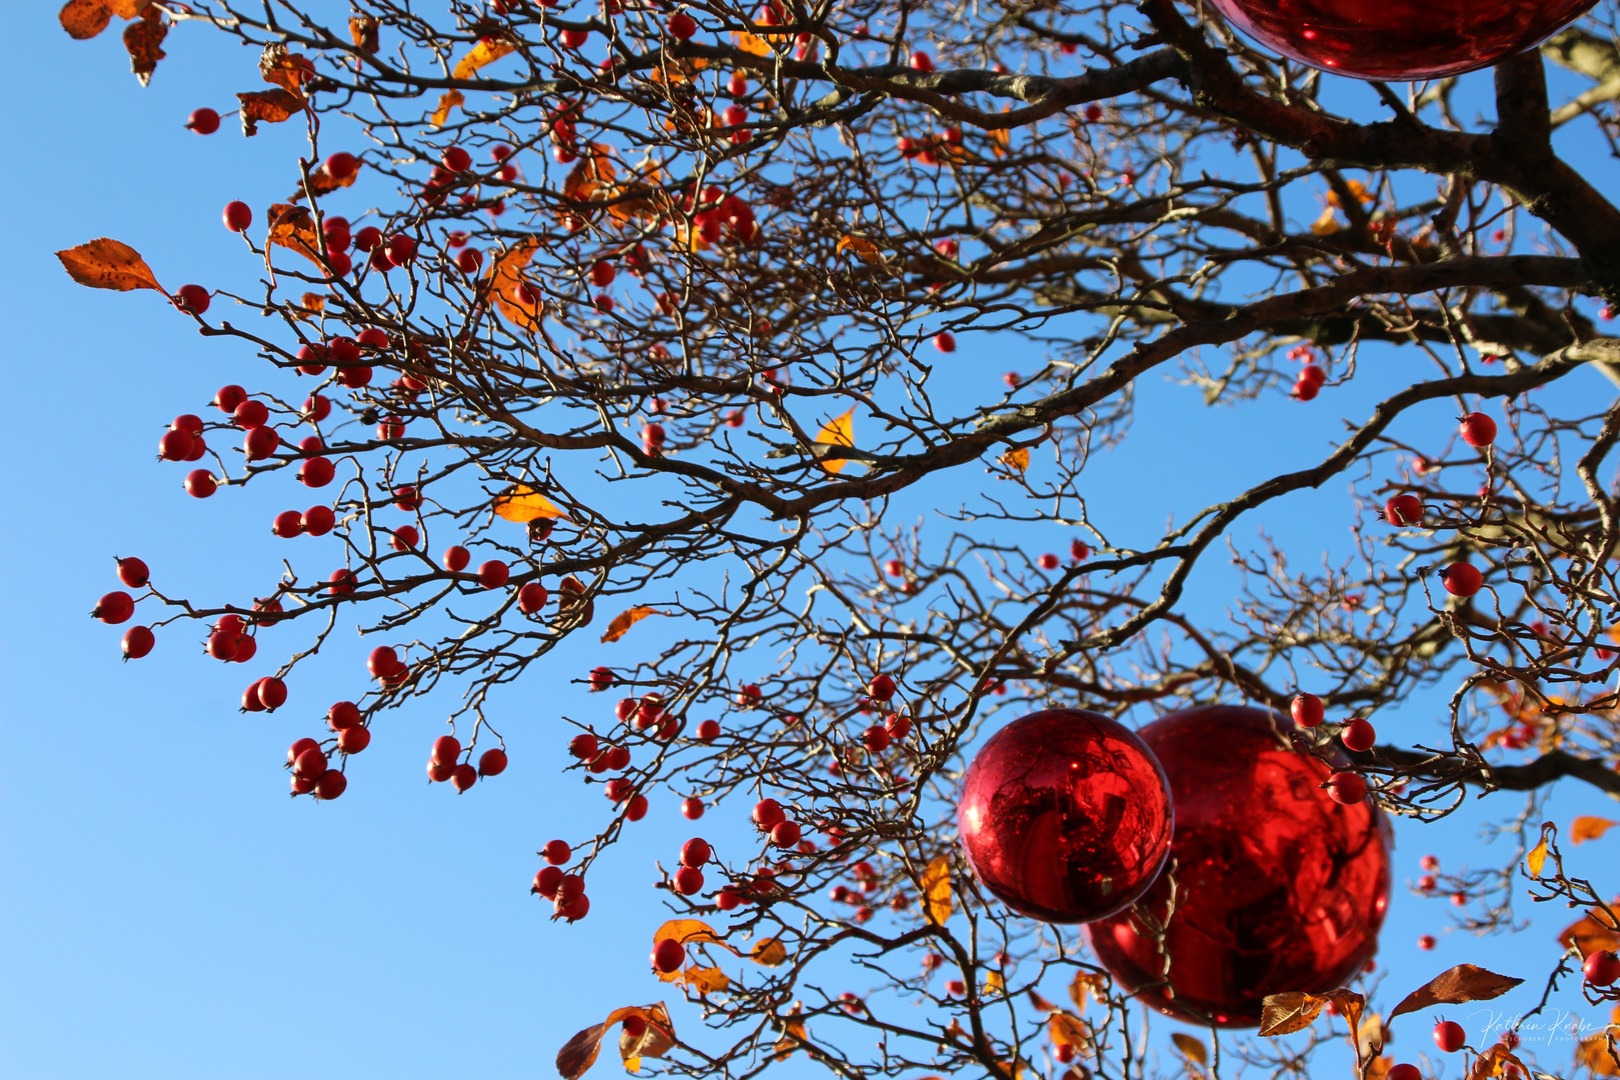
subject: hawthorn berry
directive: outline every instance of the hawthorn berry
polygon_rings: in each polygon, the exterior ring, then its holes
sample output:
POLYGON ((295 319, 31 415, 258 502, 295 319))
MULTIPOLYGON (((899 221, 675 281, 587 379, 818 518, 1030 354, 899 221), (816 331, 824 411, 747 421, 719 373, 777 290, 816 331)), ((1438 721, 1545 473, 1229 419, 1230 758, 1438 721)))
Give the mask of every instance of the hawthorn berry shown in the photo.
POLYGON ((559 866, 567 864, 572 858, 571 846, 561 839, 555 839, 545 844, 541 853, 548 863, 559 866))
POLYGON ((109 625, 115 625, 125 622, 132 616, 134 609, 134 600, 127 592, 115 591, 102 595, 92 612, 93 617, 109 625))
POLYGON ((451 777, 451 782, 459 794, 471 788, 477 782, 478 776, 476 768, 467 762, 454 767, 451 777))
POLYGON ((1037 560, 1037 565, 1043 570, 1049 571, 1057 569, 1060 565, 1060 561, 1057 555, 1050 553, 1044 553, 1037 560))
POLYGON ((720 723, 712 718, 701 722, 698 726, 696 734, 698 741, 705 743, 710 743, 720 735, 720 723))
POLYGON ((347 783, 346 776, 342 771, 335 769, 329 769, 319 777, 315 784, 313 793, 316 799, 326 801, 334 800, 342 795, 346 789, 347 783))
POLYGON ((1423 856, 1420 860, 1420 865, 1422 869, 1432 872, 1438 870, 1440 865, 1438 858, 1431 854, 1423 856))
POLYGON ((238 632, 215 630, 208 638, 205 647, 207 654, 216 659, 228 662, 234 659, 238 651, 240 642, 246 640, 238 632))
POLYGON ((537 872, 534 878, 531 891, 547 899, 556 899, 558 887, 565 873, 557 866, 547 865, 537 872))
POLYGON ((348 595, 354 593, 356 576, 353 570, 345 568, 340 568, 332 572, 329 577, 330 584, 326 593, 333 596, 348 595))
POLYGON ((951 997, 965 997, 966 991, 965 983, 961 980, 948 980, 945 984, 945 990, 947 995, 951 997))
POLYGON ((914 51, 909 58, 910 67, 915 70, 923 72, 930 72, 935 69, 930 54, 922 51, 914 51))
POLYGON ((445 168, 453 172, 461 172, 467 170, 471 165, 472 161, 471 154, 465 149, 459 146, 451 146, 444 151, 441 160, 445 168))
POLYGON ((1385 1080, 1422 1080, 1421 1072, 1417 1067, 1408 1063, 1400 1063, 1390 1067, 1385 1075, 1385 1080))
POLYGON ((231 412, 233 420, 240 429, 249 430, 267 424, 269 416, 267 406, 262 402, 252 399, 243 398, 231 412))
POLYGON ((605 288, 616 279, 616 270, 613 264, 607 260, 599 260, 592 267, 590 271, 590 279, 597 288, 605 288))
MULTIPOLYGON (((613 687, 615 679, 611 669, 604 667, 595 667, 590 673, 588 679, 589 687, 592 692, 600 692, 613 687)), ((523 590, 520 590, 520 606, 523 590)), ((528 589, 529 585, 525 585, 524 590, 528 589)), ((539 602, 544 603, 543 599, 539 602)), ((544 591, 542 587, 542 596, 544 591)))
POLYGON ((1445 1020, 1439 1020, 1436 1025, 1433 1032, 1433 1037, 1436 1045, 1442 1052, 1453 1053, 1462 1049, 1466 1044, 1466 1034, 1461 1025, 1453 1021, 1445 1020))
POLYGON ((1402 494, 1391 498, 1385 504, 1384 517, 1389 524, 1396 527, 1420 524, 1423 516, 1423 503, 1418 496, 1411 494, 1402 494))
POLYGON ((244 388, 238 385, 232 384, 220 388, 212 400, 212 404, 227 415, 231 415, 240 404, 247 399, 247 393, 244 388))
POLYGON ((470 552, 462 546, 454 545, 447 549, 443 554, 441 561, 444 568, 452 572, 462 572, 470 562, 470 552))
POLYGON ((366 749, 371 740, 371 733, 367 727, 357 725, 342 729, 337 735, 337 746, 346 754, 357 754, 366 749))
POLYGON ((317 423, 324 421, 330 415, 331 407, 331 401, 323 395, 316 394, 306 399, 303 405, 302 416, 317 423))
POLYGON ((752 812, 752 819, 757 826, 763 830, 769 831, 787 818, 778 800, 766 798, 757 802, 752 812))
POLYGON ((122 637, 121 648, 125 659, 140 659, 149 654, 155 644, 155 636, 149 627, 137 625, 129 628, 122 637))
POLYGON ((374 226, 365 226, 353 232, 352 237, 353 246, 360 251, 369 253, 380 247, 382 240, 382 231, 374 226))
POLYGON ((1620 957, 1612 950, 1596 950, 1587 956, 1582 968, 1585 981, 1592 986, 1607 987, 1620 980, 1620 957))
POLYGON ((1376 733, 1373 725, 1361 718, 1353 718, 1344 723, 1340 732, 1340 742, 1349 750, 1356 752, 1363 752, 1371 749, 1376 740, 1376 733))
POLYGON ((774 825, 771 830, 771 841, 777 847, 783 849, 791 849, 799 843, 802 834, 800 826, 795 822, 787 820, 783 820, 774 825))
POLYGON ((380 646, 373 649, 368 656, 367 663, 368 672, 374 677, 380 678, 390 674, 399 669, 401 662, 394 648, 386 646, 380 646))
POLYGON ((675 938, 664 938, 656 944, 651 954, 651 963, 654 968, 666 974, 678 971, 685 961, 686 953, 683 945, 675 938))
POLYGON ((478 571, 478 579, 481 587, 487 590, 497 589, 505 585, 509 579, 509 566, 502 560, 491 560, 483 563, 478 571))
POLYGON ((326 755, 316 746, 312 746, 301 751, 293 761, 294 772, 307 779, 316 780, 327 771, 328 765, 326 755))
POLYGON ((571 923, 586 917, 589 911, 590 905, 589 898, 582 894, 572 899, 563 899, 561 887, 559 893, 555 908, 555 916, 562 918, 571 923))
POLYGON ((563 29, 559 35, 560 43, 566 48, 579 50, 587 43, 589 36, 589 30, 575 30, 563 29))
POLYGON ((637 793, 631 798, 626 806, 625 813, 626 820, 632 822, 641 820, 645 815, 649 806, 647 798, 643 794, 637 793))
POLYGON ((302 515, 296 509, 280 512, 274 519, 272 525, 272 535, 283 538, 293 538, 300 535, 303 531, 302 515))
POLYGON ((900 560, 894 559, 889 559, 883 565, 884 573, 889 576, 898 577, 902 577, 906 574, 904 565, 900 560))
POLYGON ((426 765, 427 773, 431 782, 444 782, 450 780, 456 768, 455 764, 441 764, 431 760, 426 765))
POLYGON ((353 154, 346 152, 337 152, 328 156, 323 165, 327 173, 332 179, 340 181, 345 180, 356 172, 358 165, 358 160, 353 154))
POLYGON ((293 766, 301 754, 308 750, 318 749, 319 743, 313 738, 304 737, 297 740, 289 747, 286 760, 289 767, 293 766))
POLYGON ((417 247, 416 241, 412 237, 402 234, 397 234, 389 239, 386 248, 387 258, 395 266, 402 267, 415 260, 417 247))
POLYGON ((700 868, 708 863, 712 856, 712 849, 708 842, 702 838, 694 837, 683 843, 680 854, 680 864, 687 867, 700 868))
POLYGON ((596 736, 590 733, 581 733, 570 739, 569 750, 572 755, 582 760, 589 761, 595 759, 599 752, 599 744, 596 736))
POLYGON ((760 687, 754 684, 744 684, 738 694, 736 700, 738 707, 745 708, 755 706, 764 698, 760 687))
POLYGON ((1353 772, 1341 771, 1332 774, 1328 782, 1328 791, 1333 800, 1343 805, 1355 805, 1364 801, 1367 794, 1366 782, 1361 776, 1353 772))
POLYGON ((1429 951, 1435 947, 1435 940, 1432 935, 1421 935, 1417 941, 1417 946, 1420 950, 1429 951))
POLYGON ((287 687, 281 679, 273 677, 265 677, 257 683, 257 696, 266 710, 273 711, 285 703, 288 695, 287 687))
POLYGON ((956 348, 954 335, 949 332, 942 332, 934 336, 932 340, 933 345, 939 352, 948 354, 954 352, 956 348))
POLYGON ((327 715, 328 726, 332 731, 337 732, 360 725, 362 721, 362 715, 356 705, 349 701, 339 701, 330 706, 327 715))
POLYGON ((210 135, 216 132, 220 125, 220 117, 216 110, 206 107, 202 107, 191 112, 185 125, 186 128, 200 135, 210 135))
POLYGON ((458 739, 452 735, 444 735, 436 738, 432 745, 431 760, 435 764, 452 766, 456 764, 462 749, 458 739))
POLYGON ((256 639, 251 636, 241 636, 236 643, 235 654, 231 657, 232 662, 245 663, 251 660, 256 653, 256 639))
POLYGON ((891 741, 898 742, 903 741, 909 734, 913 723, 907 715, 897 713, 890 716, 885 722, 885 729, 891 741))
POLYGON ((401 552, 415 548, 420 539, 419 534, 414 526, 404 525, 395 528, 391 531, 389 544, 393 550, 401 552))
POLYGON ((862 735, 862 741, 868 751, 874 754, 881 754, 889 747, 891 739, 890 733, 885 726, 874 725, 865 729, 862 735))
POLYGON ((149 570, 144 561, 136 557, 115 558, 118 579, 125 585, 132 588, 144 587, 149 581, 149 570))
POLYGON ((413 485, 405 485, 393 488, 394 504, 397 509, 408 512, 413 512, 420 507, 422 499, 420 491, 413 485))
POLYGON ((670 36, 682 41, 688 40, 694 36, 697 30, 697 25, 694 19, 684 11, 678 11, 671 15, 667 22, 667 28, 670 36))
POLYGON ((895 684, 893 678, 886 674, 879 673, 871 679, 866 688, 867 695, 874 701, 887 702, 892 698, 895 692, 895 684))
POLYGON ((181 286, 173 299, 176 306, 185 312, 197 315, 201 315, 207 311, 211 302, 211 294, 204 286, 193 284, 187 284, 181 286))
POLYGON ((1291 714, 1296 723, 1303 727, 1312 728, 1319 726, 1324 721, 1324 707, 1320 698, 1312 694, 1301 692, 1294 697, 1291 704, 1291 714))
POLYGON ((675 891, 682 895, 692 895, 701 891, 704 885, 704 876, 701 870, 693 867, 682 866, 675 873, 673 879, 675 891))
POLYGON ((1474 596, 1482 588, 1483 580, 1481 571, 1468 562, 1457 562, 1446 567, 1441 573, 1441 582, 1446 591, 1453 595, 1465 598, 1474 596))
POLYGON ((1459 434, 1470 447, 1481 449, 1493 445, 1497 432, 1497 425, 1491 417, 1479 412, 1471 412, 1460 418, 1459 434))
POLYGON ((330 506, 321 504, 308 508, 301 516, 301 523, 304 531, 308 536, 317 537, 327 534, 335 527, 335 513, 330 506))

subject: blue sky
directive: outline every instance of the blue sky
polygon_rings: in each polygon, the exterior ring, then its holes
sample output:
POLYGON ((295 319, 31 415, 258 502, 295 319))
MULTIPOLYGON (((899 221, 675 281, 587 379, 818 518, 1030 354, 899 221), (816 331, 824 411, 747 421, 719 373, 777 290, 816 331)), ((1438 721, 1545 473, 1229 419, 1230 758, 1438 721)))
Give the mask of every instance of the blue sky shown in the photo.
MULTIPOLYGON (((14 12, 0 67, 11 132, 0 212, 9 245, 0 292, 7 337, 9 451, 0 466, 3 607, 0 700, 14 767, 0 793, 0 1054, 6 1075, 21 1077, 277 1077, 304 1070, 361 1078, 548 1076, 557 1047, 616 1006, 666 997, 646 970, 650 930, 662 916, 652 869, 694 831, 718 840, 742 827, 739 807, 688 827, 666 794, 592 882, 593 915, 574 928, 553 925, 526 889, 541 843, 593 833, 603 806, 560 775, 567 735, 557 717, 610 709, 568 683, 605 657, 593 639, 564 647, 501 704, 512 769, 464 797, 425 783, 421 765, 444 710, 431 702, 406 710, 366 753, 345 798, 328 806, 288 800, 281 756, 292 739, 314 732, 328 702, 355 695, 359 639, 301 677, 289 707, 272 716, 239 716, 235 701, 254 671, 204 661, 184 633, 169 633, 147 660, 120 664, 117 631, 85 617, 98 595, 115 587, 113 555, 139 554, 175 594, 237 598, 246 579, 272 580, 287 544, 268 535, 272 513, 306 501, 269 489, 194 501, 180 491, 181 468, 154 461, 156 439, 173 414, 202 411, 217 385, 260 380, 259 363, 235 345, 205 340, 155 295, 94 292, 71 284, 51 252, 105 234, 137 247, 165 283, 245 284, 254 270, 218 217, 233 197, 260 208, 284 195, 301 134, 289 124, 244 141, 230 122, 210 139, 183 130, 186 114, 255 84, 254 55, 196 27, 178 28, 149 90, 131 78, 115 34, 76 44, 58 30, 53 2, 14 12)), ((1097 461, 1090 497, 1130 542, 1145 542, 1169 512, 1322 453, 1338 416, 1361 417, 1401 374, 1402 361, 1385 353, 1367 362, 1367 377, 1306 407, 1277 396, 1239 410, 1204 410, 1195 390, 1155 380, 1140 387, 1140 421, 1128 448, 1097 461)), ((1447 909, 1397 890, 1380 959, 1400 992, 1463 959, 1539 981, 1565 911, 1540 912, 1524 937, 1477 942, 1452 934, 1430 955, 1410 943, 1446 926, 1447 909)), ((1352 507, 1341 483, 1239 525, 1245 543, 1262 525, 1306 560, 1344 546, 1352 507)), ((1451 864, 1485 861, 1466 812, 1428 831, 1399 827, 1396 880, 1415 878, 1418 855, 1437 850, 1451 864)), ((961 336, 963 370, 990 381, 1009 365, 983 337, 961 336)), ((1593 792, 1572 788, 1553 798, 1550 819, 1620 810, 1593 792)), ((1574 851, 1574 869, 1602 881, 1619 835, 1574 851)), ((1592 373, 1556 392, 1602 404, 1614 390, 1592 373)), ((1218 612, 1229 579, 1215 572, 1194 602, 1218 612)), ((1400 714, 1413 739, 1427 737, 1431 701, 1400 714)), ((675 1024, 689 1037, 700 1028, 696 1012, 675 1003, 675 1024)), ((1408 1019, 1392 1052, 1428 1045, 1408 1019)), ((1440 406, 1409 422, 1439 431, 1451 422, 1440 406)), ((1558 1045, 1547 1062, 1561 1069, 1569 1049, 1558 1045)))

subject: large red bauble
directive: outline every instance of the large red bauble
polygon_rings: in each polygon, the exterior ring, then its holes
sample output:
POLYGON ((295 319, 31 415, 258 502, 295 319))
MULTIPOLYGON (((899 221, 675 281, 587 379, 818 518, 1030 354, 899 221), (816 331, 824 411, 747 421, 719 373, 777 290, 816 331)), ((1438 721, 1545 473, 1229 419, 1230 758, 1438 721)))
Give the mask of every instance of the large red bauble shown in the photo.
POLYGON ((1142 1001, 1174 1017, 1235 1028, 1259 1025, 1264 996, 1289 990, 1318 993, 1342 987, 1374 954, 1390 891, 1388 823, 1372 804, 1340 805, 1322 787, 1330 768, 1293 746, 1294 727, 1286 718, 1262 709, 1218 706, 1175 712, 1141 729, 1140 736, 1158 757, 1169 779, 1175 805, 1173 861, 1135 909, 1087 928, 1100 962, 1142 1001), (1166 928, 1163 953, 1140 919, 1144 912, 1163 925, 1173 879, 1178 902, 1166 928))
POLYGON ((1440 78, 1487 66, 1513 53, 1533 48, 1594 5, 1595 0, 1211 0, 1214 6, 1239 29, 1280 54, 1330 72, 1368 79, 1403 81, 1440 78))
POLYGON ((962 842, 970 864, 985 887, 1017 912, 1051 923, 1075 923, 1098 919, 1129 907, 1152 883, 1167 858, 1174 823, 1168 782, 1153 755, 1133 732, 1104 715, 1082 710, 1061 709, 1040 712, 1013 721, 988 739, 967 770, 957 816, 962 842))

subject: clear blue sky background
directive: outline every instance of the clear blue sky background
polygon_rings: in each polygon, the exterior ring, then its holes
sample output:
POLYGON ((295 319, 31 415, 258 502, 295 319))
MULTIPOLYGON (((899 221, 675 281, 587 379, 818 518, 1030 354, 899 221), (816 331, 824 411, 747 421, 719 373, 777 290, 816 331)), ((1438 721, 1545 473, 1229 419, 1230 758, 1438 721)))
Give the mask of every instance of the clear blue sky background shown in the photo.
MULTIPOLYGON (((234 344, 204 341, 155 295, 94 292, 71 284, 51 252, 105 234, 135 245, 165 283, 247 284, 254 267, 218 220, 222 203, 240 197, 259 209, 285 194, 302 133, 290 124, 243 141, 233 123, 206 139, 180 126, 196 105, 228 109, 232 91, 256 86, 255 55, 196 27, 178 27, 150 89, 135 85, 114 30, 92 43, 73 43, 57 28, 54 1, 15 6, 0 48, 0 89, 9 127, 0 228, 9 245, 0 273, 7 376, 0 506, 0 703, 12 762, 0 804, 0 1076, 37 1078, 274 1078, 307 1071, 355 1079, 550 1076, 552 1055, 570 1035, 620 1005, 665 997, 646 969, 650 930, 662 916, 651 867, 689 834, 666 795, 592 882, 592 917, 574 928, 553 925, 526 889, 542 842, 593 833, 604 808, 560 776, 566 734, 558 717, 608 709, 567 684, 603 657, 594 642, 567 646, 501 704, 513 768, 464 797, 425 782, 421 766, 444 709, 432 702, 396 714, 351 771, 350 793, 330 806, 288 800, 281 757, 294 737, 315 732, 326 703, 358 692, 359 640, 299 676, 291 705, 273 716, 237 714, 240 688, 284 655, 292 640, 268 635, 251 670, 203 660, 191 633, 169 632, 146 661, 120 664, 117 631, 86 617, 97 596, 114 587, 113 555, 138 554, 173 593, 238 602, 250 583, 270 583, 290 548, 267 532, 273 512, 308 501, 292 482, 195 501, 180 491, 181 467, 154 461, 156 439, 173 414, 201 411, 220 383, 262 384, 262 366, 234 344)), ((1141 420, 1128 449, 1095 462, 1089 497, 1124 542, 1147 543, 1166 517, 1321 454, 1340 416, 1362 418, 1409 361, 1372 359, 1358 382, 1304 406, 1277 395, 1239 410, 1203 410, 1196 391, 1154 378, 1139 388, 1141 420)), ((1478 942, 1452 934, 1430 955, 1411 948, 1419 933, 1443 931, 1450 909, 1397 891, 1381 957, 1396 995, 1465 958, 1539 983, 1565 911, 1542 912, 1524 937, 1478 942)), ((1263 525, 1303 560, 1343 547, 1352 510, 1342 483, 1240 525, 1244 543, 1263 525)), ((1418 855, 1438 850, 1450 865, 1485 861, 1466 813, 1435 829, 1398 828, 1397 880, 1415 877, 1418 855)), ((987 385, 1008 365, 998 343, 965 336, 956 363, 987 385)), ((1575 851, 1573 869, 1615 889, 1615 837, 1575 851)), ((1553 800, 1552 819, 1620 810, 1593 792, 1573 788, 1553 800)), ((1380 720, 1392 737, 1429 738, 1432 700, 1380 720)), ((1592 373, 1557 391, 1601 408, 1614 389, 1592 373)), ((1438 443, 1451 422, 1438 406, 1402 431, 1438 443)), ((1195 599, 1207 614, 1225 605, 1231 580, 1216 571, 1195 599)), ((703 822, 711 840, 738 831, 743 808, 728 805, 703 822)), ((1409 1019, 1391 1050, 1406 1060, 1429 1043, 1409 1019)), ((675 1004, 677 1027, 701 1040, 696 1011, 675 1004)), ((1561 1071, 1570 1051, 1563 1042, 1542 1052, 1561 1071)), ((1593 141, 1593 175, 1613 176, 1593 141)), ((1564 994, 1586 1021, 1602 1019, 1564 994)))

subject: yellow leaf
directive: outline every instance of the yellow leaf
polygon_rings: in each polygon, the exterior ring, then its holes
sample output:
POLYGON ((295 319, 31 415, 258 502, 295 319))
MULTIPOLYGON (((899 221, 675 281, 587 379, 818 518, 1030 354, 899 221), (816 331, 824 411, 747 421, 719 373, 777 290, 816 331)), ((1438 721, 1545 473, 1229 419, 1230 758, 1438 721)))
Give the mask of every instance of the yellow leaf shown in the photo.
POLYGON ((992 970, 986 976, 983 988, 983 996, 988 997, 1005 993, 1005 980, 999 971, 992 970))
POLYGON ((525 523, 542 518, 566 518, 565 514, 544 496, 527 485, 517 485, 508 494, 497 497, 494 504, 494 511, 499 518, 516 523, 525 523))
POLYGON ((764 57, 768 57, 773 55, 772 49, 765 39, 748 32, 734 31, 732 35, 736 47, 751 54, 764 57))
POLYGON ((680 982, 685 985, 696 990, 701 995, 722 992, 729 988, 730 984, 729 978, 717 967, 704 968, 693 966, 681 973, 680 982))
MULTIPOLYGON (((848 411, 823 425, 816 437, 815 443, 838 446, 853 447, 853 421, 854 409, 852 406, 848 411)), ((839 473, 847 463, 846 459, 833 457, 823 457, 819 463, 828 472, 839 473)))
POLYGON ((998 460, 1021 475, 1027 470, 1030 458, 1030 452, 1028 448, 1019 448, 1002 453, 998 460))
POLYGON ((785 946, 777 938, 768 938, 757 943, 750 952, 749 958, 760 965, 773 967, 778 966, 786 960, 787 954, 785 946))
POLYGON ((1582 1039, 1577 1048, 1577 1063, 1587 1068, 1593 1076, 1604 1076, 1611 1077, 1620 1076, 1620 1047, 1613 1032, 1582 1039))
POLYGON ((1314 1021, 1328 1001, 1326 997, 1300 992, 1285 992, 1264 997, 1262 1019, 1258 1033, 1263 1036, 1276 1036, 1290 1034, 1304 1029, 1314 1021))
POLYGON ((846 233, 839 241, 836 247, 836 253, 841 254, 847 250, 851 251, 864 261, 870 265, 883 265, 885 261, 883 255, 875 242, 866 237, 846 233))
POLYGON ((1106 1003, 1106 979, 1102 974, 1082 971, 1076 974, 1069 989, 1069 993, 1078 1013, 1084 1014, 1088 997, 1100 1003, 1106 1003))
POLYGON ((1055 1046, 1069 1045, 1083 1050, 1088 1045, 1088 1037, 1085 1025, 1077 1016, 1063 1011, 1055 1011, 1050 1015, 1049 1024, 1050 1038, 1055 1046))
POLYGON ((1356 1029, 1356 1042, 1359 1056, 1364 1058, 1378 1053, 1384 1047, 1386 1030, 1381 1017, 1376 1013, 1367 1013, 1361 1020, 1356 1029))
POLYGON ((55 253, 75 282, 90 287, 123 291, 150 289, 167 294, 137 251, 121 242, 108 238, 100 238, 55 253))
POLYGON ((944 925, 953 912, 953 901, 949 867, 949 856, 940 854, 928 863, 920 878, 922 908, 926 918, 936 925, 944 925))
POLYGON ((1207 1065, 1207 1050, 1202 1041, 1192 1036, 1182 1033, 1173 1033, 1171 1037, 1174 1044, 1186 1058, 1200 1065, 1207 1065))
POLYGON ((1334 208, 1328 207, 1311 226, 1311 232, 1318 236, 1331 236, 1340 230, 1340 226, 1335 218, 1334 208))
POLYGON ((801 1013, 801 1005, 796 1001, 784 1018, 784 1034, 775 1044, 774 1060, 783 1060, 790 1056, 800 1045, 799 1040, 809 1040, 801 1013))
POLYGON ((1551 823, 1544 823, 1540 840, 1536 846, 1528 853, 1525 859, 1526 866, 1532 878, 1540 878, 1548 852, 1548 831, 1551 823))
MULTIPOLYGON (((988 131, 994 155, 999 158, 1006 156, 1010 149, 1010 128, 996 128, 988 131)), ((1011 111, 1011 105, 1004 105, 1002 109, 1003 113, 1011 111)))
POLYGON ((469 53, 458 62, 452 72, 452 77, 456 79, 468 79, 484 67, 499 60, 515 51, 515 45, 506 40, 485 38, 480 40, 469 53))
POLYGON ((663 613, 653 608, 638 606, 623 612, 613 618, 601 639, 602 643, 616 642, 636 623, 650 615, 663 613))
POLYGON ((1616 825, 1614 821, 1593 816, 1578 816, 1572 823, 1570 829, 1570 840, 1572 844, 1579 844, 1588 840, 1601 838, 1608 830, 1616 825))
POLYGON ((435 109, 429 116, 429 123, 436 128, 441 127, 447 122, 451 109, 464 104, 464 96, 459 90, 450 90, 442 93, 435 109))
POLYGON ((653 942, 655 946, 661 941, 672 938, 684 945, 708 943, 720 944, 720 940, 713 928, 703 921, 694 919, 678 919, 666 921, 653 934, 653 942))

